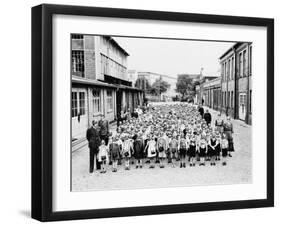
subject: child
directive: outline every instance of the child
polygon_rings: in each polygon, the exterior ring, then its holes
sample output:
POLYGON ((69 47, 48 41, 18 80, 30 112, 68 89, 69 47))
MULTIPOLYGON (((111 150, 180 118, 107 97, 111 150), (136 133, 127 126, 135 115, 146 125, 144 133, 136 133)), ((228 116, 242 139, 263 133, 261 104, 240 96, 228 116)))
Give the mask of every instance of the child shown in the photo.
POLYGON ((128 136, 129 135, 125 135, 122 149, 122 154, 125 160, 125 170, 130 170, 129 166, 130 164, 130 160, 133 150, 133 146, 131 141, 128 136))
POLYGON ((143 134, 139 133, 136 138, 134 142, 134 155, 137 162, 136 163, 136 169, 138 168, 142 168, 142 160, 144 152, 143 147, 144 146, 143 143, 144 143, 142 139, 142 135, 143 134))
POLYGON ((216 165, 215 161, 216 155, 216 149, 218 144, 215 134, 212 134, 212 135, 209 141, 208 146, 208 150, 210 158, 211 163, 210 164, 211 166, 215 166, 216 165))
POLYGON ((196 140, 195 135, 191 135, 189 149, 188 153, 189 152, 190 160, 190 164, 191 168, 193 166, 195 166, 196 149, 196 140))
POLYGON ((202 133, 201 138, 199 142, 199 152, 200 162, 199 166, 205 166, 205 158, 207 151, 207 144, 205 134, 204 136, 202 133))
POLYGON ((221 144, 222 154, 223 160, 222 165, 226 165, 227 164, 226 161, 228 154, 228 149, 229 145, 228 140, 225 133, 222 134, 221 144))
POLYGON ((112 163, 112 172, 117 172, 117 168, 118 160, 120 157, 120 150, 121 150, 119 145, 118 142, 117 137, 113 137, 113 141, 109 143, 109 151, 112 163))
POLYGON ((220 144, 221 142, 221 135, 219 131, 216 131, 217 146, 216 147, 216 160, 219 161, 220 160, 221 148, 220 144))
POLYGON ((188 146, 187 141, 185 138, 184 134, 182 132, 181 137, 179 141, 179 148, 180 164, 180 168, 183 168, 181 167, 185 168, 186 166, 185 162, 186 154, 188 146))
POLYGON ((99 147, 98 158, 100 163, 101 161, 101 169, 100 173, 106 173, 106 169, 105 168, 106 162, 108 158, 108 148, 105 144, 105 140, 102 140, 101 143, 101 144, 99 147))
POLYGON ((176 135, 174 132, 173 137, 170 142, 170 146, 171 154, 172 155, 171 158, 172 167, 175 167, 175 163, 174 163, 177 157, 178 145, 178 140, 176 139, 176 135))
POLYGON ((160 135, 162 135, 158 138, 157 143, 158 156, 159 158, 160 168, 164 168, 163 160, 166 158, 167 145, 166 138, 164 135, 163 131, 160 135))
POLYGON ((150 164, 149 168, 153 168, 155 167, 153 163, 152 163, 154 159, 156 156, 156 142, 152 135, 149 135, 149 139, 145 148, 147 151, 147 156, 150 160, 150 161, 149 165, 150 164))

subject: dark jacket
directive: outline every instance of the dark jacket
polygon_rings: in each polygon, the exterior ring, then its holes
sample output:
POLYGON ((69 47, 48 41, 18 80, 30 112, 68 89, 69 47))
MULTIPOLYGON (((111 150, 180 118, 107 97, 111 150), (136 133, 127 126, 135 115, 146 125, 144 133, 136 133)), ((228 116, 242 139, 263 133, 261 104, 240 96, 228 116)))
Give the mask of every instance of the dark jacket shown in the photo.
POLYGON ((100 132, 100 136, 108 136, 109 132, 109 124, 107 120, 102 121, 101 119, 99 122, 100 131, 98 132, 100 132))
POLYGON ((90 149, 97 153, 98 152, 98 148, 100 145, 100 140, 99 133, 97 129, 97 128, 92 127, 87 130, 86 137, 89 143, 88 144, 90 149))
POLYGON ((209 123, 210 121, 211 123, 211 115, 208 111, 208 113, 205 113, 204 116, 205 121, 209 123))
POLYGON ((202 107, 201 106, 198 110, 201 116, 205 115, 204 114, 204 108, 202 107))

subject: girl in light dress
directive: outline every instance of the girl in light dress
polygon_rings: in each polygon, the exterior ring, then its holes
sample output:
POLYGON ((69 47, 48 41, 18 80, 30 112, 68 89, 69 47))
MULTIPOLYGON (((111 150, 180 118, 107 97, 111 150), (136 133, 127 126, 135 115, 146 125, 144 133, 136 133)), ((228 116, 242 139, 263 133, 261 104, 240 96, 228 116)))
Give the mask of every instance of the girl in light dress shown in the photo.
POLYGON ((150 164, 149 168, 153 168, 155 167, 154 163, 154 159, 155 159, 157 153, 156 152, 156 142, 152 135, 149 135, 149 139, 145 148, 146 151, 147 149, 147 156, 150 160, 150 161, 149 165, 150 164))
POLYGON ((130 159, 132 155, 134 150, 133 148, 133 144, 131 138, 130 140, 127 134, 124 137, 124 141, 122 147, 122 155, 125 161, 125 170, 130 170, 130 159))

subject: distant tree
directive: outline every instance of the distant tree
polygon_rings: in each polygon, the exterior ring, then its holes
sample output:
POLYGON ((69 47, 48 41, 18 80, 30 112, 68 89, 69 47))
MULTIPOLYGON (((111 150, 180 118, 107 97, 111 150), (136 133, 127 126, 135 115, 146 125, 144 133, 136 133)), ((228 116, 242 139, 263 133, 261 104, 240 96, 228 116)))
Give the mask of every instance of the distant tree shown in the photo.
POLYGON ((147 78, 143 77, 139 77, 136 81, 135 83, 135 87, 145 90, 149 93, 151 92, 151 86, 147 78))
POLYGON ((182 97, 186 96, 190 96, 194 95, 195 84, 193 83, 193 79, 188 77, 189 76, 183 75, 179 75, 177 79, 176 88, 176 92, 180 93, 182 96, 182 97))
POLYGON ((152 85, 151 90, 151 94, 160 95, 162 94, 160 93, 164 93, 170 88, 170 84, 169 83, 165 81, 160 78, 158 79, 156 79, 154 83, 152 85))

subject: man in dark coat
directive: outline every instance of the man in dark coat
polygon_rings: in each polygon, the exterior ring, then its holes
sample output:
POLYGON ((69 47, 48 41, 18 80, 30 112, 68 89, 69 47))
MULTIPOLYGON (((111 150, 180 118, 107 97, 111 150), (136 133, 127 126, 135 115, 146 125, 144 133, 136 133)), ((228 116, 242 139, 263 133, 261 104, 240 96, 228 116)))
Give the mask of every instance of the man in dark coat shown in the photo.
POLYGON ((202 118, 203 118, 204 112, 204 108, 201 106, 199 106, 198 110, 202 118))
POLYGON ((96 121, 93 120, 92 122, 92 126, 87 130, 86 137, 88 141, 89 151, 89 162, 90 160, 89 168, 89 172, 92 173, 93 173, 94 169, 98 169, 98 163, 97 156, 99 149, 100 143, 100 139, 98 130, 96 124, 97 124, 96 121))
POLYGON ((207 125, 210 125, 211 123, 212 117, 208 110, 206 110, 206 112, 204 114, 204 120, 206 121, 207 125))
POLYGON ((108 144, 109 134, 109 124, 107 120, 105 119, 104 114, 99 122, 100 132, 99 131, 100 139, 103 140, 104 140, 106 145, 108 144))
POLYGON ((228 151, 229 155, 229 157, 232 157, 231 152, 234 152, 233 135, 233 125, 229 116, 227 116, 227 120, 224 122, 223 127, 224 133, 225 133, 229 143, 228 151))

